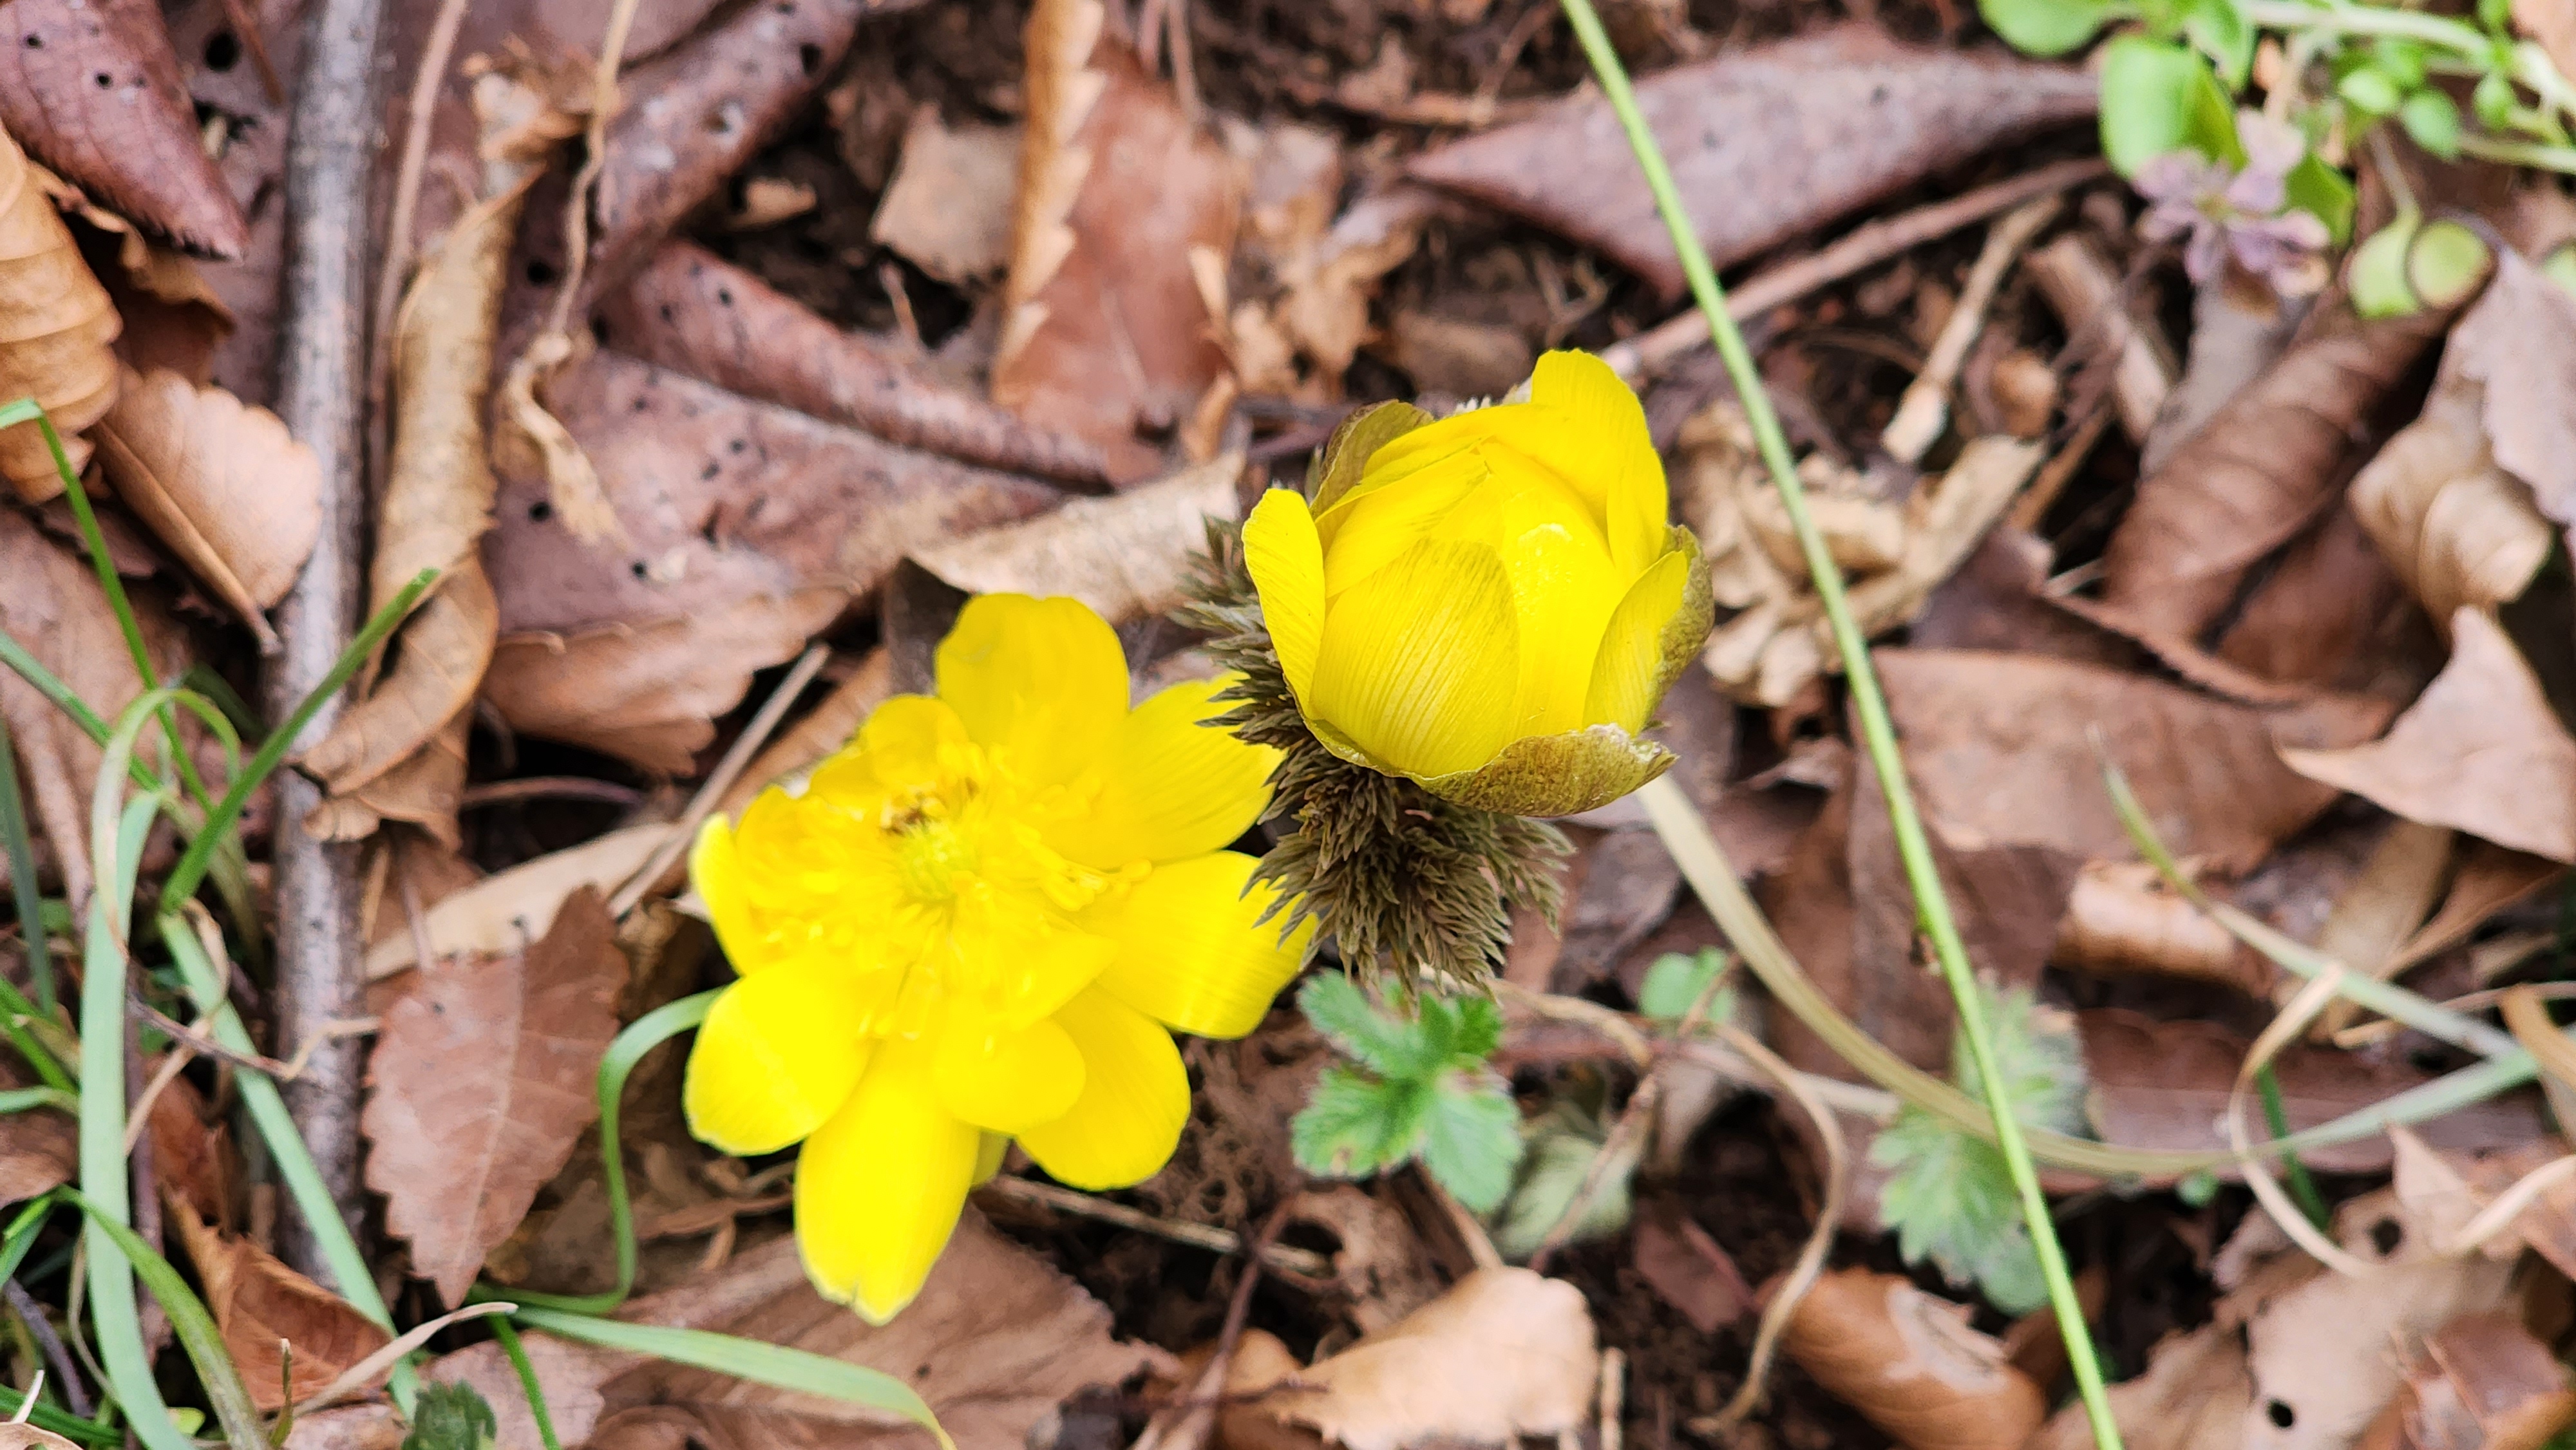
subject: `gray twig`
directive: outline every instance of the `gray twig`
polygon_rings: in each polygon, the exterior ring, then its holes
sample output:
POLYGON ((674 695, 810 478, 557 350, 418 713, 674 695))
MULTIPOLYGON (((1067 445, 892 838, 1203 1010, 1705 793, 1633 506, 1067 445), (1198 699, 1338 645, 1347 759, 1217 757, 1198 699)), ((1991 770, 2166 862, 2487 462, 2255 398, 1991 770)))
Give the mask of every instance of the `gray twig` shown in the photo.
MULTIPOLYGON (((294 434, 315 452, 323 479, 322 526, 310 561, 277 613, 283 647, 265 681, 265 709, 278 720, 323 679, 350 641, 359 605, 364 506, 360 410, 365 364, 364 290, 370 169, 379 125, 374 66, 382 0, 321 0, 311 10, 305 67, 291 120, 285 175, 287 244, 277 410, 294 434)), ((298 773, 282 772, 274 865, 278 913, 277 992, 279 1041, 311 1041, 318 1025, 362 1015, 357 847, 313 838, 302 823, 320 801, 319 788, 298 773)), ((355 1232, 364 1212, 359 1167, 359 1042, 342 1038, 316 1050, 308 1071, 285 1088, 288 1106, 344 1218, 355 1232)), ((280 1224, 283 1256, 297 1269, 327 1285, 334 1281, 306 1226, 291 1219, 280 1224)), ((307 738, 320 738, 339 712, 335 701, 316 714, 307 738)))

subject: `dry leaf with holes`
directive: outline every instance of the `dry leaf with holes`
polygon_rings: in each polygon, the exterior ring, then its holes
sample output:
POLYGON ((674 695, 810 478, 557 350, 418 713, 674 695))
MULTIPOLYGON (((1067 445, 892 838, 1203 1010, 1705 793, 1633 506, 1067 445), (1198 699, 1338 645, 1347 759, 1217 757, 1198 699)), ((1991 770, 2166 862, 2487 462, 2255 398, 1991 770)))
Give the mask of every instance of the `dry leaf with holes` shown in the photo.
POLYGON ((396 324, 393 450, 378 515, 368 608, 381 610, 423 570, 439 570, 439 579, 399 629, 392 664, 298 760, 330 793, 306 828, 329 839, 361 839, 387 819, 418 825, 449 850, 457 846, 456 806, 465 771, 464 746, 474 699, 498 637, 498 605, 476 544, 487 527, 497 486, 485 448, 484 416, 492 372, 503 272, 529 179, 543 166, 551 134, 545 97, 497 71, 474 79, 476 110, 487 144, 481 185, 487 200, 427 247, 396 324))
MULTIPOLYGON (((1477 1269, 1410 1315, 1295 1374, 1292 1382, 1245 1410, 1245 1432, 1257 1418, 1271 1427, 1308 1427, 1349 1450, 1405 1450, 1437 1443, 1508 1445, 1525 1436, 1544 1438, 1573 1432, 1590 1420, 1599 1365, 1594 1327, 1579 1289, 1515 1266, 1477 1269)), ((1228 1441, 1240 1450, 1244 1437, 1229 1416, 1228 1441)))
POLYGON ((677 240, 662 246, 635 278, 604 300, 599 316, 609 346, 738 395, 874 434, 887 441, 975 464, 1074 484, 1095 485, 1107 480, 1099 450, 1069 435, 1034 425, 1001 407, 917 375, 860 335, 843 331, 759 279, 692 243, 677 240))
POLYGON ((544 936, 521 950, 444 963, 421 974, 413 993, 389 1009, 369 1063, 370 1097, 361 1122, 369 1143, 366 1185, 387 1198, 387 1229, 410 1241, 412 1273, 433 1280, 448 1308, 461 1303, 488 1253, 523 1220, 539 1188, 561 1168, 598 1111, 593 1078, 618 1025, 616 1005, 629 971, 601 896, 587 887, 567 899, 544 936))
POLYGON ((220 258, 238 257, 247 245, 248 225, 233 194, 202 146, 198 122, 160 7, 149 0, 14 0, 0 12, 0 124, 42 160, 117 210, 191 250, 220 258))
POLYGON ((1131 485, 1161 473, 1165 450, 1152 439, 1180 428, 1228 366, 1189 263, 1193 250, 1231 256, 1240 201, 1236 168, 1224 147, 1197 127, 1158 78, 1144 73, 1132 46, 1107 30, 1102 0, 1037 0, 1024 31, 1027 106, 1003 328, 992 369, 992 398, 1034 422, 1062 429, 1101 448, 1114 481, 1131 485))
POLYGON ((226 1347, 259 1409, 270 1414, 322 1391, 344 1372, 388 1344, 390 1335, 349 1304, 247 1240, 220 1233, 180 1205, 173 1216, 226 1347))
MULTIPOLYGON (((777 1238, 678 1289, 632 1301, 617 1316, 627 1321, 718 1332, 797 1349, 892 1373, 921 1394, 959 1445, 974 1450, 1014 1450, 1071 1395, 1170 1362, 1159 1350, 1114 1339, 1108 1310, 1033 1252, 1001 1236, 969 1211, 914 1303, 881 1329, 815 1294, 789 1238, 777 1238)), ((561 1442, 597 1450, 664 1450, 685 1443, 785 1450, 837 1450, 889 1434, 884 1416, 840 1401, 774 1389, 644 1356, 589 1349, 533 1332, 525 1338, 561 1442)), ((539 1444, 519 1380, 507 1359, 488 1342, 447 1356, 428 1368, 428 1379, 472 1383, 494 1407, 505 1448, 539 1444)))
POLYGON ((2306 777, 2358 795, 2410 820, 2453 827, 2507 847, 2564 862, 2576 862, 2576 744, 2552 708, 2540 682, 2502 627, 2482 611, 2463 608, 2452 617, 2454 655, 2439 675, 2379 740, 2340 749, 2283 749, 2282 758, 2306 777))
POLYGON ((286 594, 313 548, 321 524, 321 471, 315 456, 267 409, 248 407, 220 388, 195 386, 186 378, 164 369, 140 376, 126 370, 117 402, 95 432, 108 480, 126 506, 250 626, 266 652, 278 647, 263 612, 286 594))
MULTIPOLYGON (((1850 24, 1661 71, 1637 85, 1637 99, 1673 170, 1696 232, 1719 267, 1731 265, 2012 139, 2093 115, 2097 88, 2080 69, 2005 56, 1900 45, 1873 25, 1850 24)), ((1480 132, 1415 157, 1406 174, 1508 210, 1606 253, 1674 299, 1684 291, 1679 258, 1608 102, 1595 93, 1569 98, 1533 120, 1480 132)))
POLYGON ((1117 496, 1073 499, 1051 514, 914 551, 912 559, 949 585, 970 593, 1011 592, 1074 597, 1115 624, 1162 614, 1179 605, 1195 559, 1206 546, 1209 519, 1232 521, 1241 515, 1236 483, 1245 469, 1243 454, 1230 453, 1117 496))
POLYGON ((1906 1450, 2017 1450, 2040 1425, 2048 1408, 2039 1387, 2010 1363, 2000 1342, 1967 1326, 1968 1308, 1924 1293, 1902 1277, 1853 1268, 1824 1274, 1798 1305, 1782 1341, 1782 1350, 1822 1387, 1860 1412, 1906 1450))
POLYGON ((2226 612, 2247 574, 2334 502, 2348 454, 2375 410, 2443 329, 2447 315, 2429 311, 2405 318, 2330 326, 2288 352, 2144 480, 2105 553, 2103 600, 2140 634, 2189 641, 2226 612))
POLYGON ((2462 1316, 2410 1347, 2398 1395, 2361 1438, 2358 1450, 2536 1450, 2576 1419, 2576 1387, 2571 1387, 2569 1372, 2516 1316, 2498 1311, 2462 1316))
MULTIPOLYGON (((116 397, 117 365, 109 346, 119 334, 120 320, 106 292, 83 259, 28 160, 7 131, 0 131, 0 340, 0 400, 32 397, 47 409, 76 471, 84 465, 90 446, 77 436, 107 412, 116 397)), ((25 502, 40 502, 62 491, 53 457, 33 423, 0 430, 0 472, 25 502)), ((8 24, 19 21, 21 7, 11 7, 8 24)))

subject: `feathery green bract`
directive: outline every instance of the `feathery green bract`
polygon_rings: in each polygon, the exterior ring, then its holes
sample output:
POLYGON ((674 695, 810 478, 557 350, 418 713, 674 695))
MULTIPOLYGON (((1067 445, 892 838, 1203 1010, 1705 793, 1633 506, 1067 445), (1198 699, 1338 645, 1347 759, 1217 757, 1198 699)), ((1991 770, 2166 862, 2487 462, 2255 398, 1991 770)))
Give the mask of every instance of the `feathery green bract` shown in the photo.
MULTIPOLYGON (((1900 1250, 1909 1263, 1930 1259, 1954 1284, 1974 1283, 1995 1307, 2019 1315, 2047 1302, 2046 1285, 2001 1152, 1991 1141, 1962 1131, 1910 1105, 1880 1134, 1871 1150, 1872 1162, 1895 1170, 1880 1193, 1880 1222, 1898 1233, 1900 1250)), ((2083 1133, 2085 1077, 2080 1044, 2063 1014, 2039 1007, 2026 989, 1999 996, 1981 985, 1994 1035, 1994 1052, 2009 1092, 2013 1115, 2026 1126, 2064 1133, 2083 1133)), ((1954 1045, 1954 1077, 1973 1087, 1966 1048, 1954 1045)))
POLYGON ((1463 1204, 1488 1212, 1508 1193, 1522 1148, 1517 1107, 1487 1061, 1501 1039, 1499 1009, 1483 997, 1416 995, 1410 1017, 1386 1009, 1346 975, 1323 973, 1310 978, 1298 995, 1299 1006, 1316 1029, 1355 1062, 1326 1069, 1309 1104, 1291 1123, 1291 1145, 1300 1167, 1324 1177, 1362 1178, 1416 1159, 1463 1204))
POLYGON ((413 1416, 412 1430, 401 1443, 401 1450, 491 1450, 496 1445, 497 1423, 493 1410, 480 1393, 471 1386, 463 1383, 435 1383, 422 1386, 413 1416))

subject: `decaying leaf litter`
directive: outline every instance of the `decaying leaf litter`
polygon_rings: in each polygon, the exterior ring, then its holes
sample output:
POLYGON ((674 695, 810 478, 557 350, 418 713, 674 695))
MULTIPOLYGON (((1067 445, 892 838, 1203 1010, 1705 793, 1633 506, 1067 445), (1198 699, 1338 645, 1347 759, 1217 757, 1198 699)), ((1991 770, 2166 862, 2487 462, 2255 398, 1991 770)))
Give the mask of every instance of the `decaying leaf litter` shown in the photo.
MULTIPOLYGON (((460 1306, 416 1351, 417 1376, 472 1387, 495 1444, 833 1445, 917 1433, 793 1379, 739 1378, 540 1315, 713 1332, 889 1372, 963 1445, 1847 1444, 1940 1448, 2085 1442, 1993 1151, 1889 1078, 1853 1066, 1850 1030, 1935 1080, 1961 1070, 1887 810, 1796 529, 1771 489, 1744 409, 1682 308, 1683 273, 1554 4, 1514 0, 389 6, 369 363, 369 606, 438 571, 422 605, 360 662, 349 711, 292 756, 325 790, 301 820, 252 801, 194 911, 123 936, 133 962, 129 1215, 195 1297, 151 1279, 138 1333, 171 1382, 222 1378, 271 1414, 331 1389, 285 1428, 289 1446, 457 1444, 384 1349, 460 1306), (1571 820, 1557 913, 1524 910, 1497 983, 1492 1056, 1459 1100, 1501 1104, 1519 1165, 1492 1204, 1397 1154, 1355 1186, 1302 1166, 1287 1126, 1349 1046, 1283 997, 1244 1042, 1190 1043, 1193 1102, 1172 1166, 1134 1190, 1085 1195, 1019 1159, 979 1190, 923 1296, 884 1328, 824 1302, 786 1239, 794 1160, 725 1158, 689 1134, 679 1054, 610 1043, 625 1025, 731 977, 687 883, 688 838, 836 749, 879 703, 930 688, 934 648, 970 593, 1067 594, 1118 625, 1139 695, 1217 668, 1172 618, 1208 521, 1285 485, 1357 406, 1406 397, 1436 412, 1509 391, 1545 349, 1601 352, 1636 386, 1721 609, 1657 736, 1671 779, 1843 1028, 1745 972, 1708 902, 1631 798, 1571 820), (365 1018, 326 1032, 368 1041, 364 1081, 319 1081, 279 1039, 255 902, 280 831, 357 841, 365 1018), (313 1165, 325 1188, 364 1184, 363 1285, 279 1226, 302 1212, 259 1105, 267 1082, 364 1099, 363 1161, 313 1165), (534 1398, 475 1300, 522 1301, 534 1398), (603 1175, 602 1062, 625 1074, 603 1175)), ((2491 262, 2399 317, 2356 318, 2370 278, 2200 277, 2091 159, 2096 81, 1947 6, 1839 9, 1645 1, 1603 7, 1739 314, 1878 671, 1953 912, 2001 1029, 2126 1438, 2133 1444, 2540 1446, 2576 1417, 2565 1358, 2576 1259, 2554 1001, 2576 856, 2566 532, 2576 301, 2560 287, 2569 200, 2544 172, 2440 159, 2438 132, 2382 131, 2352 236, 2422 213, 2467 222, 2491 262), (2242 1186, 2231 1143, 2266 1136, 2259 1065, 2329 1219, 2283 1223, 2242 1186), (2452 1004, 2321 1013, 2298 988, 2320 971, 2452 1004)), ((315 549, 321 474, 271 405, 283 294, 287 134, 313 42, 282 4, 18 1, 0 113, 0 392, 35 397, 86 470, 74 506, 32 426, 0 432, 0 627, 110 726, 142 691, 121 605, 157 681, 218 681, 249 698, 275 645, 268 616, 315 549)), ((0 671, 13 891, 0 968, 29 997, 0 1157, 10 1198, 90 1183, 67 1083, 93 902, 151 901, 210 802, 174 786, 169 826, 91 809, 102 743, 20 670, 0 671)), ((47 1370, 46 1426, 109 1442, 68 1209, 9 1239, 14 1381, 47 1370)), ((190 770, 229 775, 219 734, 177 723, 190 770)), ((2542 5, 2512 19, 2546 47, 2569 28, 2542 5)))

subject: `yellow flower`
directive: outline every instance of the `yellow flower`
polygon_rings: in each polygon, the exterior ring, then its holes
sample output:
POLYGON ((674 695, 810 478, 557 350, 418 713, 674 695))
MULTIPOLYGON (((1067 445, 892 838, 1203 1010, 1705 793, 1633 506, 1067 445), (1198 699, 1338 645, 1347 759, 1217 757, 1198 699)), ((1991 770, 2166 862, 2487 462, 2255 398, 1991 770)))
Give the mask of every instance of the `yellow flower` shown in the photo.
POLYGON ((1714 616, 1705 563, 1689 530, 1668 525, 1666 483, 1635 394, 1595 357, 1552 351, 1541 358, 1521 400, 1435 420, 1404 404, 1383 405, 1346 423, 1320 461, 1313 504, 1290 490, 1267 493, 1244 526, 1245 554, 1286 679, 1314 736, 1342 759, 1412 779, 1446 799, 1481 809, 1524 815, 1567 815, 1612 801, 1662 772, 1673 757, 1640 735, 1665 689, 1702 647, 1714 616))
POLYGON ((970 1186, 993 1172, 1012 1137, 1056 1179, 1091 1191, 1135 1184, 1167 1162, 1189 1111, 1189 1085, 1171 1031, 1226 1038, 1248 1033, 1299 967, 1312 934, 1254 922, 1274 898, 1249 882, 1255 858, 1225 850, 1263 811, 1276 754, 1206 725, 1220 681, 1178 684, 1131 710, 1123 652, 1108 624, 1071 599, 988 596, 971 600, 935 656, 938 695, 894 697, 796 793, 772 788, 745 809, 739 828, 712 820, 693 852, 692 878, 740 979, 716 999, 688 1061, 684 1100, 693 1132, 728 1153, 761 1155, 800 1143, 795 1225, 806 1268, 822 1292, 882 1324, 915 1296, 953 1229, 970 1186))

